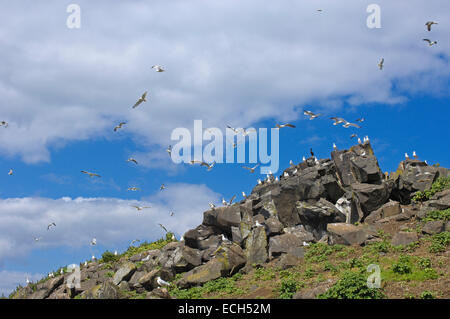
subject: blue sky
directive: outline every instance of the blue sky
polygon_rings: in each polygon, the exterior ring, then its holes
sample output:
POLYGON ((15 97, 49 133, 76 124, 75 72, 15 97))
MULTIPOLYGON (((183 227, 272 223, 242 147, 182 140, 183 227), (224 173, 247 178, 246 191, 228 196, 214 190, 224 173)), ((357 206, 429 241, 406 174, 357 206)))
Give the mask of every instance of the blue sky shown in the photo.
POLYGON ((450 4, 444 1, 426 3, 411 1, 408 6, 380 0, 382 29, 368 29, 365 24, 367 3, 348 1, 344 6, 326 0, 302 4, 289 1, 261 9, 255 1, 218 1, 214 4, 196 0, 187 7, 182 1, 165 2, 124 1, 113 6, 104 1, 80 1, 82 27, 68 30, 65 25, 67 1, 38 4, 28 1, 16 1, 0 13, 0 56, 5 63, 0 67, 0 120, 8 120, 9 128, 0 127, 0 194, 0 293, 6 293, 27 278, 38 279, 52 269, 98 256, 106 249, 124 251, 132 239, 155 240, 164 235, 157 223, 165 224, 178 235, 199 224, 210 201, 216 202, 244 191, 248 194, 261 176, 249 173, 238 164, 218 164, 209 172, 197 166, 172 164, 165 150, 168 145, 177 143, 170 140, 170 132, 177 127, 192 129, 194 119, 202 119, 205 127, 245 127, 272 128, 276 123, 289 122, 297 126, 280 130, 280 171, 308 154, 311 146, 318 158, 330 158, 333 141, 343 150, 357 142, 349 137, 354 132, 362 137, 368 134, 383 171, 394 171, 406 153, 416 151, 421 159, 449 167, 449 79, 450 29, 445 23, 450 16, 450 4), (333 126, 330 116, 340 116, 351 122, 362 116, 366 119, 359 130, 333 126), (149 101, 133 111, 131 107, 144 90, 149 90, 149 101), (323 113, 323 117, 310 121, 302 115, 302 109, 323 113), (138 214, 130 205, 149 204, 151 209, 138 214), (440 23, 429 33, 423 24, 431 18, 440 23), (420 41, 425 37, 436 39, 439 44, 430 48, 420 41), (154 64, 162 64, 168 71, 159 74, 149 68, 154 64), (113 127, 122 119, 128 122, 120 132, 113 132, 113 127), (80 170, 97 172, 103 176, 98 179, 85 176, 80 170), (381 72, 376 66, 381 57, 385 57, 385 68, 381 72), (93 236, 100 243, 93 250, 88 244, 93 236), (58 226, 48 232, 45 225, 55 220, 58 226), (125 161, 131 155, 139 160, 139 166, 125 161), (407 8, 409 19, 397 19, 407 8), (126 191, 131 186, 141 187, 141 192, 126 191), (44 237, 38 244, 32 240, 37 236, 44 237), (168 189, 158 191, 163 182, 168 189), (15 175, 6 175, 11 167, 15 175))

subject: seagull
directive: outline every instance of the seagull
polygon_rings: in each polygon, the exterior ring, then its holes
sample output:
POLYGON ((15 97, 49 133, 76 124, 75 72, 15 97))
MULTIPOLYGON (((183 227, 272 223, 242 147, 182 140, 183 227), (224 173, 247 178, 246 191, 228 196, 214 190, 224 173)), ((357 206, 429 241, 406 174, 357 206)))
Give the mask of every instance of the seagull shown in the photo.
POLYGON ((101 177, 99 174, 93 173, 86 171, 82 170, 81 172, 85 174, 89 175, 89 177, 95 177, 93 176, 100 177, 101 177))
POLYGON ((230 200, 229 202, 225 201, 224 197, 222 200, 222 204, 225 206, 230 206, 235 198, 236 198, 236 195, 234 195, 230 200))
POLYGON ((54 278, 54 276, 53 272, 51 273, 49 273, 48 276, 50 278, 54 278))
POLYGON ((133 207, 137 209, 139 211, 140 211, 147 208, 152 208, 148 206, 137 206, 133 205, 130 207, 133 207))
POLYGON ((138 164, 137 160, 133 159, 135 158, 129 158, 128 157, 127 162, 132 162, 136 164, 137 166, 138 164))
POLYGON ((150 260, 151 256, 149 255, 148 254, 145 258, 141 259, 141 262, 145 262, 150 260))
POLYGON ((0 126, 4 126, 6 129, 8 127, 8 123, 5 121, 1 121, 0 124, 0 126))
POLYGON ((438 43, 436 42, 438 41, 432 41, 428 39, 424 39, 422 40, 428 42, 430 47, 438 43))
POLYGON ((97 242, 96 238, 93 238, 90 244, 91 245, 93 246, 97 244, 97 242))
POLYGON ((251 168, 250 167, 242 166, 244 169, 247 169, 251 172, 249 173, 254 173, 256 168, 260 166, 260 164, 257 164, 257 165, 251 168))
POLYGON ((409 156, 406 152, 405 154, 405 158, 408 159, 409 159, 409 156))
POLYGON ((96 257, 93 255, 92 254, 91 261, 95 262, 96 261, 96 257))
POLYGON ((358 144, 362 145, 362 142, 360 138, 358 138, 358 144))
POLYGON ((227 124, 227 128, 231 129, 235 134, 237 134, 243 129, 237 129, 232 127, 228 125, 227 124))
POLYGON ((424 163, 428 165, 427 159, 426 161, 425 159, 424 163))
POLYGON ((244 137, 246 136, 251 132, 256 132, 256 129, 252 128, 246 130, 244 129, 242 129, 241 132, 244 137))
POLYGON ((170 144, 166 150, 166 151, 171 157, 172 147, 170 144))
POLYGON ((287 178, 288 176, 289 178, 289 173, 288 172, 284 172, 283 176, 287 178))
POLYGON ((334 151, 337 151, 338 150, 336 145, 337 144, 333 143, 333 147, 334 151))
POLYGON ((171 217, 174 216, 174 212, 171 212, 170 215, 171 217))
POLYGON ((347 128, 351 126, 358 128, 362 128, 358 125, 353 123, 347 122, 342 126, 346 128, 347 128))
POLYGON ((295 175, 298 171, 298 169, 296 169, 293 171, 293 175, 295 175))
POLYGON ((294 166, 294 164, 292 160, 290 160, 289 164, 291 165, 289 166, 294 166))
POLYGON ((64 273, 64 272, 63 268, 61 268, 60 273, 62 276, 64 273))
POLYGON ((117 250, 115 250, 114 255, 117 256, 118 254, 117 250))
POLYGON ((352 139, 359 136, 356 135, 358 134, 353 134, 349 137, 352 139))
POLYGON ((378 64, 379 69, 382 70, 384 65, 384 58, 382 58, 378 64))
POLYGON ((368 136, 365 137, 366 143, 370 143, 370 140, 368 136))
POLYGON ((215 166, 216 162, 214 161, 213 163, 209 164, 205 162, 201 162, 200 166, 204 166, 207 167, 207 171, 209 171, 215 166))
POLYGON ((84 266, 88 266, 88 262, 86 261, 85 260, 84 266))
POLYGON ((310 153, 312 157, 314 157, 314 153, 311 147, 310 149, 310 153))
POLYGON ((260 223, 259 222, 259 221, 256 220, 255 222, 255 226, 257 227, 261 227, 264 226, 260 223))
POLYGON ((167 233, 168 231, 165 226, 159 223, 158 225, 167 233))
POLYGON ((303 246, 310 246, 310 244, 304 241, 303 242, 303 246))
POLYGON ((320 165, 320 163, 318 159, 316 158, 318 157, 313 158, 315 159, 315 163, 316 165, 320 165))
POLYGON ((427 27, 428 31, 431 31, 431 27, 434 23, 435 24, 437 25, 438 23, 433 21, 429 21, 425 24, 427 27))
POLYGON ((279 180, 278 176, 275 178, 275 182, 278 182, 279 180))
POLYGON ((166 189, 165 185, 163 183, 160 187, 160 191, 166 189))
POLYGON ((33 241, 37 242, 41 240, 43 238, 41 237, 37 237, 33 239, 35 240, 33 241))
POLYGON ((209 203, 210 208, 213 210, 217 207, 212 203, 209 203))
POLYGON ((222 242, 224 242, 228 243, 231 241, 223 234, 221 234, 221 238, 222 242))
POLYGON ((116 126, 114 128, 114 132, 118 131, 116 130, 123 128, 121 127, 127 123, 125 122, 121 122, 116 126))
POLYGON ((51 226, 55 226, 56 228, 56 224, 54 222, 50 223, 47 227, 47 230, 49 230, 51 226))
POLYGON ((303 156, 302 161, 305 162, 306 160, 305 156, 303 156))
POLYGON ((11 175, 9 176, 13 175, 13 169, 10 169, 8 173, 8 175, 11 175))
POLYGON ((242 192, 242 196, 246 199, 249 197, 244 193, 246 192, 242 192))
POLYGON ((359 122, 361 123, 365 121, 365 118, 359 118, 354 121, 359 122))
POLYGON ((135 108, 139 106, 142 102, 146 102, 147 101, 146 97, 147 95, 147 91, 145 91, 135 104, 132 108, 135 108))
POLYGON ((295 125, 294 125, 287 123, 288 124, 283 124, 279 125, 281 124, 276 124, 276 128, 278 129, 286 127, 295 128, 295 125))
POLYGON ((261 185, 262 183, 261 179, 258 179, 257 181, 258 185, 261 185))
POLYGON ((165 281, 158 276, 157 279, 157 283, 160 287, 163 286, 170 286, 170 283, 166 282, 168 281, 165 281))
POLYGON ((131 241, 130 245, 131 247, 134 243, 139 242, 141 241, 139 239, 135 239, 131 241))
POLYGON ((322 115, 323 114, 316 114, 310 111, 306 110, 302 113, 304 113, 304 115, 309 116, 309 119, 312 120, 322 115))
POLYGON ((137 187, 136 187, 130 187, 126 190, 131 191, 137 191, 141 189, 137 187))
POLYGON ((184 242, 184 236, 181 236, 180 241, 180 242, 184 242))
POLYGON ((414 159, 418 159, 418 157, 415 151, 413 151, 413 155, 414 159))
POLYGON ((156 72, 163 72, 165 71, 162 66, 158 65, 154 65, 150 68, 155 69, 156 72))
POLYGON ((27 276, 26 281, 26 283, 27 285, 31 283, 31 282, 27 276))
POLYGON ((333 126, 334 125, 336 125, 348 122, 345 119, 337 117, 331 117, 330 119, 334 120, 333 126))

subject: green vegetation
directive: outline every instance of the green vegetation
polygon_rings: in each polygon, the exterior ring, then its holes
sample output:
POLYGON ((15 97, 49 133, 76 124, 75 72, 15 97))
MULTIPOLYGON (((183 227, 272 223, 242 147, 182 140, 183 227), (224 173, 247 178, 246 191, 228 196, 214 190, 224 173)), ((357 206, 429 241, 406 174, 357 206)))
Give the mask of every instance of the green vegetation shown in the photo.
POLYGON ((441 232, 443 233, 436 234, 432 236, 431 241, 432 242, 429 251, 432 253, 446 252, 446 247, 449 245, 450 241, 450 232, 441 232))
POLYGON ((115 254, 106 250, 102 255, 102 257, 99 261, 99 263, 112 263, 117 262, 120 258, 120 256, 113 255, 115 254))
POLYGON ((385 297, 385 296, 381 289, 372 288, 368 288, 366 276, 362 273, 358 272, 345 272, 337 282, 326 292, 318 296, 318 299, 381 299, 385 297))
POLYGON ((429 291, 426 291, 422 292, 422 293, 420 297, 422 299, 435 299, 435 297, 433 293, 429 291))
POLYGON ((292 297, 297 291, 301 286, 300 285, 296 280, 291 278, 287 278, 287 279, 282 280, 281 285, 279 289, 279 297, 282 299, 292 299, 292 297))
POLYGON ((421 202, 429 200, 433 195, 446 189, 450 189, 450 177, 440 177, 434 182, 429 190, 421 191, 418 192, 414 195, 413 200, 417 202, 421 202))
POLYGON ((411 261, 409 256, 401 255, 396 263, 394 263, 392 269, 394 273, 401 274, 408 274, 412 272, 412 268, 411 261))
POLYGON ((424 222, 440 220, 446 222, 450 220, 450 208, 442 211, 436 210, 428 212, 423 220, 424 222))
POLYGON ((174 241, 173 239, 172 241, 172 233, 167 233, 165 239, 163 238, 151 243, 146 242, 142 243, 139 247, 130 246, 126 252, 119 256, 120 257, 124 256, 128 258, 134 255, 141 253, 145 251, 159 249, 163 248, 166 245, 174 241))

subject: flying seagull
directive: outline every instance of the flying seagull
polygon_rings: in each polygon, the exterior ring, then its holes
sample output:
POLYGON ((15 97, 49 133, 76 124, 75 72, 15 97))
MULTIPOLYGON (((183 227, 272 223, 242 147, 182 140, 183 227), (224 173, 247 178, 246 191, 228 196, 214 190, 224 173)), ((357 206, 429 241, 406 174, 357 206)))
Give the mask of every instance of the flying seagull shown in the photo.
POLYGON ((207 167, 207 171, 209 171, 215 166, 216 162, 214 161, 213 163, 209 164, 205 162, 201 162, 200 165, 200 166, 204 166, 207 167))
POLYGON ((334 120, 333 126, 334 125, 336 125, 348 122, 344 119, 339 117, 331 117, 330 119, 334 120))
POLYGON ((50 223, 47 227, 47 230, 49 230, 51 226, 55 226, 56 228, 56 224, 54 222, 50 223))
POLYGON ((126 190, 131 191, 137 191, 141 189, 137 187, 136 187, 130 187, 126 190))
POLYGON ((354 121, 359 122, 361 123, 365 121, 365 118, 359 118, 354 121))
POLYGON ((382 70, 384 65, 384 58, 381 58, 380 62, 378 64, 379 69, 382 70))
POLYGON ((170 212, 170 215, 171 217, 174 216, 174 212, 170 212))
POLYGON ((165 226, 159 223, 158 225, 167 233, 168 231, 165 226))
POLYGON ((118 131, 117 130, 122 128, 124 124, 125 126, 126 122, 121 122, 116 126, 114 128, 114 132, 118 131))
POLYGON ((428 42, 428 43, 430 47, 438 43, 436 42, 438 41, 432 41, 428 39, 424 39, 422 40, 428 42))
POLYGON ((346 128, 347 128, 351 126, 353 127, 360 128, 362 128, 358 125, 353 123, 347 122, 342 126, 346 128))
POLYGON ((310 111, 306 110, 303 111, 304 115, 309 116, 309 119, 312 120, 322 115, 323 114, 316 114, 310 111))
POLYGON ((137 209, 139 211, 140 211, 147 208, 152 208, 148 206, 141 206, 131 205, 131 207, 133 207, 137 209))
POLYGON ((243 168, 248 170, 251 172, 249 173, 254 173, 256 168, 259 167, 260 164, 257 164, 257 165, 251 168, 250 167, 242 166, 243 168))
POLYGON ((163 67, 159 65, 154 65, 150 68, 155 69, 156 72, 163 72, 165 71, 163 67))
POLYGON ((249 197, 244 193, 246 192, 242 192, 242 196, 246 199, 249 197))
POLYGON ((160 191, 166 189, 165 185, 163 183, 160 187, 160 191))
POLYGON ((352 139, 359 136, 356 135, 358 134, 353 134, 349 137, 352 139))
POLYGON ((35 240, 33 241, 37 242, 41 240, 43 238, 41 237, 37 237, 33 239, 35 240))
POLYGON ((135 108, 139 106, 142 102, 146 102, 147 101, 146 97, 147 95, 147 91, 145 91, 135 104, 132 108, 135 108))
POLYGON ((132 162, 136 164, 137 166, 138 162, 133 158, 129 158, 128 157, 127 162, 132 162))
POLYGON ((4 126, 6 129, 8 127, 8 123, 5 121, 1 121, 0 124, 0 126, 4 126))
POLYGON ((246 130, 244 129, 242 129, 241 132, 243 136, 247 136, 250 132, 256 132, 256 129, 252 128, 246 130))
POLYGON ((99 174, 93 173, 86 171, 82 170, 81 172, 85 174, 89 175, 89 177, 95 177, 93 176, 100 177, 101 177, 99 174))
POLYGON ((10 169, 8 173, 8 175, 11 175, 9 176, 13 175, 13 169, 10 169))
POLYGON ((96 238, 93 238, 91 241, 90 245, 94 246, 97 245, 97 242, 96 238))
POLYGON ((172 147, 170 144, 166 150, 167 152, 171 157, 172 147))
POLYGON ((283 124, 279 125, 281 124, 276 124, 276 128, 278 129, 286 127, 295 128, 295 125, 294 125, 287 123, 288 124, 283 124))
POLYGON ((433 24, 437 24, 436 25, 439 23, 433 21, 429 21, 425 24, 427 27, 428 31, 431 31, 431 28, 433 24))
POLYGON ((227 128, 231 129, 234 133, 238 134, 241 129, 236 129, 228 125, 227 124, 227 128))

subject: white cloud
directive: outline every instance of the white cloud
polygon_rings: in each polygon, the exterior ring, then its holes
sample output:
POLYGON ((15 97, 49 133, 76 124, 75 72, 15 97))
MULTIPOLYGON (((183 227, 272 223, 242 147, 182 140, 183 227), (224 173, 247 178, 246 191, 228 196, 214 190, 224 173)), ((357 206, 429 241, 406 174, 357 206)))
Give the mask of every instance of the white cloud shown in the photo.
POLYGON ((8 258, 24 258, 34 249, 49 249, 59 247, 88 248, 90 242, 93 237, 97 238, 98 244, 107 247, 113 247, 118 243, 138 238, 142 240, 154 240, 162 237, 163 232, 158 223, 162 224, 179 236, 189 229, 198 226, 202 221, 202 212, 208 209, 208 202, 217 202, 220 196, 204 185, 182 184, 168 184, 166 189, 140 201, 111 198, 76 198, 64 197, 59 199, 39 198, 12 198, 0 200, 0 264, 8 258), (137 212, 131 205, 151 206, 151 208, 137 212), (47 225, 53 221, 58 225, 47 230, 47 225), (34 237, 42 237, 41 241, 35 242, 34 237), (170 216, 170 211, 174 211, 174 217, 170 216))
POLYGON ((284 120, 297 118, 294 106, 301 107, 313 103, 324 111, 341 107, 344 101, 356 105, 368 102, 397 103, 404 101, 406 96, 419 92, 444 94, 450 72, 448 62, 450 43, 441 40, 450 38, 450 29, 439 23, 430 34, 423 24, 430 19, 441 21, 450 20, 450 2, 443 0, 431 3, 418 0, 405 2, 384 0, 376 2, 381 6, 382 29, 367 29, 366 24, 368 2, 352 0, 343 3, 332 0, 302 2, 289 0, 262 5, 257 0, 235 1, 157 1, 147 2, 125 1, 112 5, 107 1, 81 1, 81 29, 69 29, 64 25, 67 17, 65 4, 59 1, 29 2, 26 11, 24 1, 11 3, 0 12, 3 29, 0 33, 1 58, 3 62, 0 71, 1 117, 10 122, 10 127, 0 134, 0 152, 10 156, 20 155, 26 162, 50 161, 49 148, 55 145, 64 146, 66 142, 111 136, 116 121, 126 119, 128 123, 124 131, 130 133, 137 143, 146 147, 157 144, 165 147, 170 144, 170 132, 176 127, 191 127, 194 119, 204 119, 208 126, 223 127, 227 124, 246 127, 260 120, 273 117, 284 120), (149 100, 134 111, 130 108, 143 91, 149 89, 149 100), (430 48, 421 40, 424 36, 438 40, 438 45, 430 48), (156 73, 149 67, 156 63, 164 65, 168 72, 156 73), (381 56, 385 57, 385 69, 381 72, 376 67, 381 56), (319 7, 325 9, 321 14, 315 10, 319 7))

